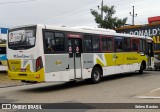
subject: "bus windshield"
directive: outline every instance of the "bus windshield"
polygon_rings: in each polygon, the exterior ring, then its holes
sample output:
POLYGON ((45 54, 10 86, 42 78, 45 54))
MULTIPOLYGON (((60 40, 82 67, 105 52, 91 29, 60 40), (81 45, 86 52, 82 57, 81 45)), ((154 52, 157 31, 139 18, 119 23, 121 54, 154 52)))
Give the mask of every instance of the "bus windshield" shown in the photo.
POLYGON ((36 33, 35 29, 36 31, 36 28, 23 28, 21 29, 10 30, 9 32, 8 41, 8 47, 11 49, 15 50, 19 50, 28 49, 34 47, 35 43, 36 33))

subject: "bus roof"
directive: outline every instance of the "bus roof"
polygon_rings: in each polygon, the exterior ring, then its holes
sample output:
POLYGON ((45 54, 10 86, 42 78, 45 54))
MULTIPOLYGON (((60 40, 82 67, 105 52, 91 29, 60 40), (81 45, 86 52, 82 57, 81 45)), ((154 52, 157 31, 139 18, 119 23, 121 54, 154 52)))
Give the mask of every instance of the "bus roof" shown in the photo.
POLYGON ((152 40, 152 39, 151 37, 141 36, 126 34, 118 33, 117 34, 115 30, 106 29, 98 28, 81 27, 70 27, 58 26, 50 25, 38 24, 36 25, 25 25, 11 28, 10 30, 21 28, 26 27, 30 27, 34 26, 41 27, 43 29, 59 30, 66 31, 76 32, 80 33, 84 33, 99 34, 105 35, 116 36, 131 37, 137 38, 141 38, 145 39, 144 38, 152 40))

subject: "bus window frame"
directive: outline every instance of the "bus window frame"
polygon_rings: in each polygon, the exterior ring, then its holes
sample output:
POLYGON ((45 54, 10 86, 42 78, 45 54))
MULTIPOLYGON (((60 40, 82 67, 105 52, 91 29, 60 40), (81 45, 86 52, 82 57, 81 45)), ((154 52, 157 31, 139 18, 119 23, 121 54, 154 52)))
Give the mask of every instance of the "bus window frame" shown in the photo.
POLYGON ((115 51, 114 49, 115 49, 114 37, 113 36, 101 35, 100 38, 100 48, 101 52, 105 53, 103 52, 110 53, 111 53, 115 51), (112 51, 106 50, 102 50, 102 38, 111 38, 112 40, 112 51))
POLYGON ((115 46, 114 51, 115 52, 119 53, 120 52, 124 52, 124 37, 120 36, 114 36, 114 48, 115 46), (117 37, 122 38, 122 51, 117 51, 116 39, 117 37))
POLYGON ((124 37, 123 40, 123 44, 124 42, 123 47, 123 51, 126 52, 132 52, 132 45, 131 38, 129 37, 124 37), (125 49, 126 45, 125 47, 125 39, 129 39, 130 41, 130 49, 128 50, 125 49))
POLYGON ((93 46, 92 43, 93 45, 92 40, 93 35, 89 34, 84 34, 83 37, 83 43, 82 43, 84 47, 84 52, 87 53, 93 53, 93 49, 92 46, 93 46), (90 51, 86 51, 86 46, 85 41, 86 37, 89 38, 91 38, 91 50, 90 51))
POLYGON ((131 52, 139 52, 140 48, 139 47, 140 47, 139 43, 140 45, 140 38, 138 38, 132 37, 131 40, 131 52), (136 46, 137 44, 138 46, 138 49, 137 50, 133 50, 133 45, 132 47, 133 41, 134 40, 136 40, 136 46), (138 40, 138 44, 137 43, 137 39, 138 40))
POLYGON ((31 49, 36 46, 37 34, 37 25, 33 25, 35 26, 22 27, 20 28, 10 29, 8 30, 8 34, 7 39, 8 39, 7 43, 7 47, 10 49, 15 50, 26 50, 31 49), (23 30, 25 29, 26 30, 33 30, 34 32, 35 38, 34 45, 28 46, 30 47, 26 46, 23 46, 24 49, 20 49, 20 47, 11 47, 9 43, 9 33, 14 31, 23 30))
POLYGON ((92 35, 92 52, 97 53, 101 52, 101 38, 100 37, 102 36, 98 35, 92 35), (93 47, 93 41, 96 39, 94 38, 98 38, 99 42, 99 49, 98 50, 94 50, 93 47))
MULTIPOLYGON (((44 54, 55 54, 68 53, 67 50, 67 45, 68 47, 67 43, 68 41, 66 37, 66 32, 64 31, 57 30, 43 29, 42 31, 43 35, 42 33, 43 38, 42 36, 43 42, 44 54), (56 50, 52 52, 51 51, 47 51, 46 48, 45 36, 45 32, 52 32, 54 34, 54 38, 56 42, 56 40, 55 37, 55 33, 62 33, 64 37, 63 36, 64 40, 64 51, 56 51, 56 50)), ((55 44, 57 43, 55 42, 55 44)), ((60 38, 61 38, 61 37, 60 36, 60 38)))

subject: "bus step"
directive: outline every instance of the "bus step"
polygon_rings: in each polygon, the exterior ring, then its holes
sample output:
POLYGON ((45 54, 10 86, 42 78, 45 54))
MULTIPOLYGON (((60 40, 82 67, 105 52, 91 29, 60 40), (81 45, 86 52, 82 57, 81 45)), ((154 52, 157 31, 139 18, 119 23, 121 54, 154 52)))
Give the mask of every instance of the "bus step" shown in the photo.
POLYGON ((69 80, 71 81, 80 81, 84 79, 82 78, 76 78, 74 79, 69 80))

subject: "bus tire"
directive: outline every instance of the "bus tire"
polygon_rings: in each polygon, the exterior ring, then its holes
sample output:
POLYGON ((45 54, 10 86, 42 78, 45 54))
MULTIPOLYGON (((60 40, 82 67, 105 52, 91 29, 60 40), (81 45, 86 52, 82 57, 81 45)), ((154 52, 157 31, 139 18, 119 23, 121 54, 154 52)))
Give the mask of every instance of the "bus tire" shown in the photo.
POLYGON ((141 62, 140 71, 139 69, 139 74, 143 74, 144 66, 143 62, 142 64, 141 62))
POLYGON ((91 83, 95 84, 100 82, 102 75, 102 70, 101 72, 100 68, 96 67, 94 67, 91 74, 91 83))

